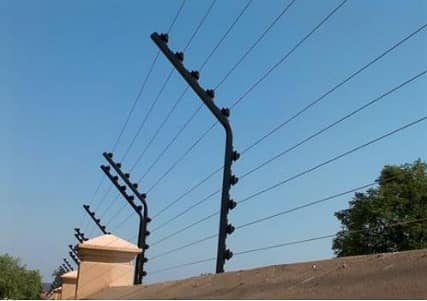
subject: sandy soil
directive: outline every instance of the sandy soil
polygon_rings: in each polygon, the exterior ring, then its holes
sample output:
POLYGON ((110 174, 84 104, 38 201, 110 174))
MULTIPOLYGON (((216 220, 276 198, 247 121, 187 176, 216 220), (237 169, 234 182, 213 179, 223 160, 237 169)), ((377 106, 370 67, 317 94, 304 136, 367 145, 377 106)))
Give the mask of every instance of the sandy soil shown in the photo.
POLYGON ((427 249, 414 251, 349 257, 310 262, 272 266, 249 270, 224 273, 225 274, 195 277, 183 280, 166 282, 154 284, 128 287, 119 287, 106 289, 92 296, 93 299, 427 299, 427 249))

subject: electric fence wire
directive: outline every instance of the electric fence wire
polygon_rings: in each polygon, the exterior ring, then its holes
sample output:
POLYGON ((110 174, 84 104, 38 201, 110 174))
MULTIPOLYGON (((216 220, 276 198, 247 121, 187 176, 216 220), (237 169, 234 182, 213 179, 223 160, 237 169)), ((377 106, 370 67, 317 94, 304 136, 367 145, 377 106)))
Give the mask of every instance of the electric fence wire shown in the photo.
MULTIPOLYGON (((283 16, 295 2, 296 0, 290 2, 273 21, 263 32, 249 48, 239 59, 227 73, 226 76, 227 78, 243 61, 259 43, 273 27, 283 16)), ((203 103, 196 108, 196 109, 190 117, 184 124, 174 137, 171 142, 167 145, 149 167, 138 181, 139 182, 143 180, 151 170, 159 161, 166 152, 173 144, 188 125, 196 116, 200 112, 203 107, 203 103)), ((179 159, 175 161, 172 165, 164 174, 165 176, 175 168, 179 162, 183 160, 190 151, 199 143, 201 139, 199 139, 194 143, 190 147, 179 159)), ((235 21, 226 32, 201 66, 200 70, 202 70, 207 63, 210 58, 219 46, 231 30, 237 21, 235 21)), ((147 192, 149 192, 162 180, 162 176, 158 181, 149 188, 147 192)), ((206 134, 213 128, 213 126, 206 131, 206 134)), ((250 5, 250 1, 244 9, 245 10, 250 5)), ((189 89, 187 86, 185 93, 189 89)), ((242 14, 237 17, 240 18, 242 14)), ((223 78, 223 82, 226 80, 223 78)))
MULTIPOLYGON (((289 209, 282 211, 266 217, 260 218, 242 225, 235 226, 235 230, 247 227, 251 225, 263 222, 295 211, 312 206, 334 199, 363 189, 373 186, 377 184, 377 182, 374 182, 361 186, 342 192, 333 195, 311 202, 289 209)), ((218 236, 216 232, 215 234, 207 236, 203 238, 187 244, 163 252, 150 258, 152 260, 177 252, 189 247, 214 238, 218 236)))
MULTIPOLYGON (((176 109, 181 102, 188 91, 190 86, 186 86, 180 95, 175 102, 164 119, 154 133, 132 166, 131 169, 132 170, 140 163, 143 157, 147 151, 151 146, 176 109)), ((218 49, 225 39, 230 33, 234 27, 247 10, 253 1, 254 0, 249 0, 222 36, 208 55, 199 69, 200 73, 218 49)))
MULTIPOLYGON (((91 200, 90 203, 94 203, 93 202, 98 192, 104 181, 104 177, 101 177, 101 178, 97 186, 96 187, 95 191, 92 196, 90 200, 91 200)), ((82 229, 84 230, 85 228, 86 230, 89 225, 90 221, 90 219, 86 219, 86 221, 82 229)), ((81 225, 85 219, 86 216, 84 215, 82 215, 81 219, 79 224, 81 225)))
MULTIPOLYGON (((110 185, 104 193, 102 198, 100 199, 105 199, 109 194, 112 190, 113 187, 110 185)), ((91 228, 90 226, 90 231, 89 235, 90 237, 97 228, 93 223, 91 228)), ((98 210, 101 206, 102 205, 102 201, 98 203, 94 209, 94 212, 98 211, 98 210)), ((88 223, 90 220, 91 219, 88 219, 88 223)))
MULTIPOLYGON (((305 37, 301 40, 288 52, 275 64, 271 67, 254 83, 250 87, 246 92, 233 103, 232 107, 237 105, 252 91, 263 81, 271 74, 273 70, 283 63, 290 55, 292 53, 297 49, 311 36, 323 25, 349 0, 344 0, 337 6, 333 10, 329 12, 327 16, 322 19, 320 23, 315 26, 305 37)), ((195 147, 202 139, 206 137, 209 132, 217 125, 217 122, 215 121, 187 150, 178 158, 166 172, 161 175, 158 179, 147 191, 147 193, 151 191, 177 166, 195 147)))
MULTIPOLYGON (((397 48, 423 30, 427 27, 427 24, 425 24, 401 40, 396 43, 378 56, 356 71, 333 87, 316 99, 308 104, 295 114, 275 127, 252 143, 241 151, 241 155, 242 155, 253 148, 272 135, 289 123, 320 102, 335 91, 344 85, 352 79, 358 75, 397 48)), ((222 170, 222 166, 214 171, 205 178, 186 191, 175 200, 171 202, 164 208, 157 213, 157 215, 161 214, 164 211, 169 208, 181 199, 193 191, 200 186, 209 179, 222 170)))
MULTIPOLYGON (((158 50, 156 55, 153 60, 150 66, 145 78, 137 95, 134 101, 128 114, 116 140, 113 145, 112 149, 113 153, 117 147, 120 140, 127 126, 132 115, 149 79, 160 54, 160 51, 158 50)), ((182 0, 181 4, 178 9, 167 31, 168 33, 171 31, 183 9, 186 0, 182 0)), ((92 204, 94 201, 96 196, 105 180, 105 176, 101 175, 100 180, 91 199, 89 203, 92 204)), ((97 208, 102 203, 104 198, 101 198, 99 202, 93 207, 97 208)), ((89 220, 88 218, 83 229, 87 228, 89 224, 89 220)), ((80 223, 81 225, 83 220, 82 219, 80 223)), ((84 215, 82 218, 84 219, 84 215)))
POLYGON ((359 69, 351 74, 320 96, 313 101, 308 104, 295 114, 286 120, 252 143, 242 150, 241 154, 243 154, 250 150, 283 127, 298 117, 317 104, 341 87, 343 86, 358 75, 367 69, 386 56, 394 50, 415 36, 427 27, 427 23, 417 29, 413 32, 403 38, 386 50, 359 69))
MULTIPOLYGON (((360 186, 341 192, 319 199, 314 201, 308 202, 298 206, 288 209, 280 211, 271 215, 256 219, 240 225, 236 226, 235 229, 236 230, 244 228, 276 218, 296 211, 320 204, 340 197, 360 191, 378 184, 379 182, 375 181, 370 183, 360 186)), ((174 248, 151 257, 150 259, 154 260, 170 254, 175 253, 189 247, 217 237, 217 234, 213 234, 202 238, 179 247, 174 248)), ((396 177, 388 177, 384 182, 389 182, 393 181, 396 177)))
MULTIPOLYGON (((159 57, 160 53, 160 51, 158 50, 152 62, 148 72, 143 82, 135 100, 134 101, 129 112, 123 125, 115 142, 113 146, 112 151, 114 153, 125 130, 132 115, 141 96, 144 90, 150 76, 159 57)), ((171 31, 175 24, 184 7, 186 0, 183 0, 176 13, 167 31, 168 34, 171 31)))
MULTIPOLYGON (((233 254, 236 255, 236 256, 251 253, 262 251, 264 251, 291 245, 299 244, 316 240, 326 239, 328 238, 332 238, 336 236, 336 232, 335 234, 324 235, 297 241, 286 242, 272 245, 263 247, 239 251, 233 254)), ((427 221, 427 218, 422 218, 420 219, 414 219, 407 221, 403 221, 384 226, 384 228, 387 228, 410 224, 423 222, 427 221)), ((358 230, 351 230, 347 231, 347 234, 350 234, 364 232, 368 231, 370 229, 362 229, 358 230)), ((374 234, 378 234, 380 233, 376 233, 374 234)))
MULTIPOLYGON (((328 235, 329 236, 323 236, 315 238, 308 239, 300 241, 284 243, 266 247, 248 250, 242 251, 235 253, 235 255, 239 255, 244 254, 266 250, 268 249, 282 247, 286 245, 310 241, 318 239, 323 239, 332 236, 328 235)), ((358 150, 370 144, 378 141, 382 139, 398 132, 417 123, 424 121, 427 117, 422 118, 417 120, 400 128, 371 141, 350 151, 345 153, 344 154, 347 155, 354 151, 358 150)), ((253 194, 246 198, 241 200, 239 204, 244 202, 265 192, 276 188, 278 184, 282 185, 286 182, 283 181, 279 183, 269 187, 268 188, 254 194, 253 194)), ((215 258, 210 258, 202 260, 188 264, 181 264, 180 267, 188 265, 193 264, 209 261, 211 260, 215 260, 215 258)), ((257 223, 255 220, 251 222, 243 225, 241 225, 236 228, 242 228, 248 226, 252 224, 257 223)), ((330 163, 332 159, 328 160, 326 164, 320 164, 314 167, 317 169, 322 166, 330 163)), ((344 156, 343 153, 342 155, 335 157, 337 159, 344 156)), ((258 222, 265 220, 267 218, 261 218, 258 222)), ((151 273, 156 273, 160 271, 155 271, 151 273)), ((100 186, 99 184, 97 189, 98 191, 100 186)), ((298 174, 302 176, 302 173, 298 174)), ((205 238, 206 240, 211 238, 205 238)), ((423 74, 426 72, 424 70, 423 74)), ((311 171, 313 171, 312 167, 311 171)))
MULTIPOLYGON (((426 69, 403 82, 377 97, 347 114, 323 128, 310 135, 294 145, 280 152, 264 161, 241 175, 239 179, 243 179, 251 174, 268 165, 274 161, 282 157, 286 154, 294 150, 338 125, 353 116, 382 100, 393 93, 423 76, 427 73, 427 69, 426 69)), ((187 208, 153 229, 153 232, 158 230, 164 227, 206 201, 213 196, 220 192, 220 190, 216 190, 216 191, 187 208)), ((215 170, 200 182, 193 186, 191 190, 186 192, 162 209, 157 215, 166 210, 175 204, 185 196, 205 182, 223 168, 215 170)), ((257 144, 251 144, 254 146, 257 144)))
MULTIPOLYGON (((418 124, 426 120, 427 116, 425 116, 406 124, 400 127, 385 134, 356 147, 350 150, 321 163, 311 168, 306 170, 286 179, 266 188, 256 192, 241 200, 238 204, 241 204, 250 200, 266 192, 276 188, 296 178, 306 174, 346 156, 370 145, 409 128, 418 124)), ((236 252, 235 255, 247 254, 248 253, 260 251, 297 243, 298 242, 287 242, 271 246, 236 252)), ((257 220, 238 226, 239 228, 243 228, 255 223, 260 222, 267 219, 263 218, 257 220)), ((217 211, 201 220, 196 223, 199 223, 212 217, 220 213, 217 211)), ((208 240, 216 236, 212 235, 204 238, 197 241, 199 242, 208 240)), ((181 230, 181 233, 186 230, 195 225, 195 223, 192 224, 181 230)), ((207 259, 203 259, 196 262, 198 263, 207 261, 207 259)), ((178 266, 184 266, 189 265, 194 263, 188 264, 182 264, 178 266)), ((303 241, 311 241, 315 239, 311 238, 303 241)), ((152 272, 150 273, 152 274, 156 273, 160 270, 152 272)), ((209 258, 208 261, 216 259, 209 258)), ((321 237, 326 238, 326 235, 321 237)), ((309 206, 307 204, 302 206, 309 206)), ((315 201, 320 202, 321 200, 315 201)), ((422 220, 427 220, 426 218, 422 220)))
MULTIPOLYGON (((148 174, 152 169, 160 160, 167 151, 175 142, 185 129, 194 119, 204 106, 201 103, 196 109, 190 116, 172 139, 168 145, 163 149, 153 162, 148 168, 138 181, 139 182, 143 180, 148 174)), ((266 35, 273 27, 277 22, 278 20, 282 18, 289 9, 295 2, 297 0, 294 0, 289 3, 273 21, 261 35, 239 59, 237 63, 232 67, 232 71, 227 73, 227 77, 233 72, 266 35)), ((168 169, 147 191, 147 194, 158 185, 164 177, 166 177, 187 155, 202 140, 204 136, 208 134, 212 128, 216 125, 214 125, 209 128, 202 134, 201 138, 196 140, 190 147, 190 148, 185 151, 168 169)), ((203 68, 206 63, 205 61, 202 65, 203 68)))
MULTIPOLYGON (((139 126, 136 132, 126 150, 122 158, 122 162, 126 158, 133 146, 145 125, 155 106, 158 102, 162 94, 170 80, 174 72, 174 68, 171 68, 169 73, 162 85, 159 91, 139 126)), ((217 0, 213 0, 205 13, 193 32, 190 38, 186 44, 184 49, 186 49, 190 46, 192 42, 210 14, 217 0)), ((130 171, 131 171, 137 166, 134 163, 130 171)), ((112 203, 118 199, 120 195, 117 195, 112 203)), ((110 206, 108 209, 112 208, 110 206)))
MULTIPOLYGON (((162 85, 158 93, 146 114, 143 120, 140 124, 136 132, 126 150, 123 156, 121 161, 123 162, 129 153, 145 125, 155 106, 158 102, 166 87, 175 71, 175 68, 171 67, 170 71, 162 85)), ((208 8, 206 12, 196 27, 191 36, 189 40, 185 45, 184 50, 188 48, 195 37, 199 31, 201 27, 205 22, 207 18, 210 14, 217 0, 213 0, 208 8)))
MULTIPOLYGON (((263 189, 255 192, 243 198, 237 202, 237 205, 240 205, 249 201, 265 193, 275 189, 298 178, 315 171, 322 167, 332 163, 340 159, 358 151, 367 147, 382 140, 425 121, 427 117, 425 116, 421 118, 404 125, 383 135, 369 141, 361 145, 355 147, 347 151, 335 156, 312 167, 304 170, 296 174, 263 189)), ((152 247, 188 230, 193 227, 218 215, 220 211, 218 210, 202 218, 195 222, 191 224, 179 229, 152 243, 152 247)))
MULTIPOLYGON (((172 107, 165 118, 155 132, 148 143, 131 168, 131 172, 140 161, 145 153, 152 144, 162 129, 169 119, 173 112, 174 112, 178 105, 185 95, 189 88, 187 86, 172 107)), ((206 65, 232 30, 249 7, 253 0, 249 0, 242 9, 238 15, 224 33, 211 51, 201 65, 200 70, 202 70, 206 65)), ((148 173, 161 158, 167 150, 168 150, 199 111, 201 110, 202 106, 198 106, 200 107, 193 113, 191 117, 181 128, 175 136, 162 151, 148 168, 145 174, 136 182, 140 183, 145 175, 148 173)), ((112 201, 112 203, 118 199, 119 195, 112 201)), ((122 212, 123 207, 121 207, 118 212, 122 212)), ((194 34, 191 36, 194 38, 194 34)))
POLYGON ((312 172, 320 168, 356 152, 364 148, 395 134, 407 129, 420 123, 425 121, 427 118, 426 116, 424 116, 403 126, 396 129, 376 138, 356 147, 349 150, 336 156, 313 167, 288 178, 268 187, 254 193, 246 197, 241 199, 238 204, 244 203, 267 192, 271 191, 295 179, 312 172))

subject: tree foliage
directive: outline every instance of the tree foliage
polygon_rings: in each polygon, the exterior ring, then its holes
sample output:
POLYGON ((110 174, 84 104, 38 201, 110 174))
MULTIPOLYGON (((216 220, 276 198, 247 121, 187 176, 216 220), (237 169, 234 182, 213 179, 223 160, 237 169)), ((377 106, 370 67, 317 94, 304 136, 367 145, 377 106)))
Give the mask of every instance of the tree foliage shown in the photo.
POLYGON ((342 224, 342 230, 338 232, 332 247, 337 256, 347 256, 427 248, 427 220, 410 223, 414 220, 427 219, 427 163, 418 160, 412 163, 399 166, 385 166, 382 170, 378 181, 378 187, 370 189, 363 193, 355 193, 354 197, 349 203, 349 209, 339 211, 334 214, 342 224))
POLYGON ((6 254, 4 255, 0 255, 0 299, 38 299, 41 291, 41 277, 38 270, 28 270, 25 265, 21 265, 19 259, 6 254))

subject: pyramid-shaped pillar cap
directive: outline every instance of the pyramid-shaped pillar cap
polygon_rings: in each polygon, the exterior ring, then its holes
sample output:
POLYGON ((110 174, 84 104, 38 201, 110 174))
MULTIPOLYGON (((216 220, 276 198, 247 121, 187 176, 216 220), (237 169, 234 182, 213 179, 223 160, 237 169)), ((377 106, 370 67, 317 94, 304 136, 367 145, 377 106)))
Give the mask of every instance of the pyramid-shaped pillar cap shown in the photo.
POLYGON ((142 250, 135 245, 114 235, 110 234, 105 234, 86 241, 78 245, 77 249, 79 256, 80 260, 85 261, 85 260, 90 261, 118 262, 123 262, 132 260, 137 254, 141 253, 142 250))
POLYGON ((72 271, 65 273, 60 276, 62 280, 76 280, 77 278, 78 272, 76 271, 72 271))

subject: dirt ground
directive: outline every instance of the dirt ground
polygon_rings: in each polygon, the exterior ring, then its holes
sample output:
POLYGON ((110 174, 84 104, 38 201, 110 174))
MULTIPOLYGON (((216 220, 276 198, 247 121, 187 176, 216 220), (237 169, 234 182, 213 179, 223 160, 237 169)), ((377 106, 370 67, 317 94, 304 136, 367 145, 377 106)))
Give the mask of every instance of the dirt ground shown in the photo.
POLYGON ((92 296, 93 299, 427 299, 427 249, 422 250, 350 257, 292 264, 277 265, 249 270, 223 273, 225 274, 195 277, 183 280, 128 287, 108 288, 92 296))

